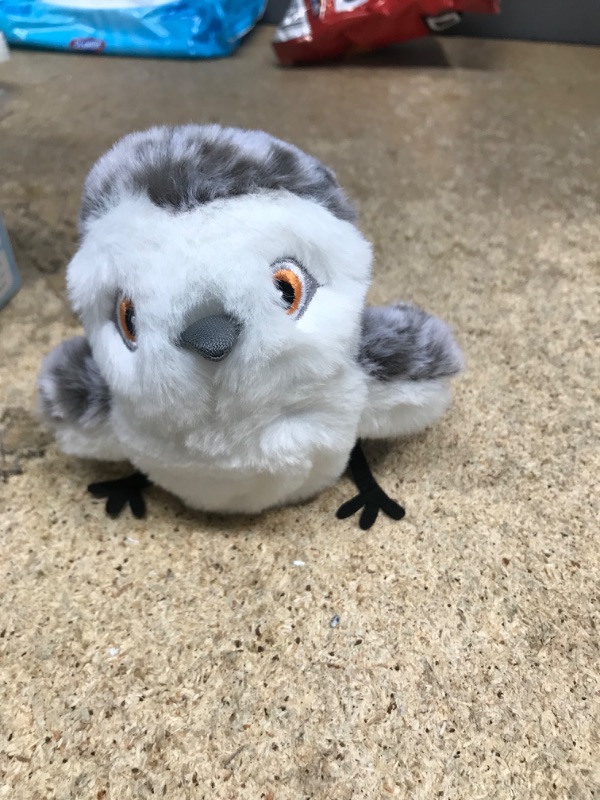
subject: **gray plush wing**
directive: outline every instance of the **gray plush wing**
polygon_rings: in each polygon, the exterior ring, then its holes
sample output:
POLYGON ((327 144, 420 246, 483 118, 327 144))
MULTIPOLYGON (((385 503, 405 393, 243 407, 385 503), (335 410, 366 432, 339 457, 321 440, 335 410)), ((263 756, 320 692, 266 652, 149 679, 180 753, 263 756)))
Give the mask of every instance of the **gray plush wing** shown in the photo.
POLYGON ((40 411, 47 422, 76 425, 88 429, 103 424, 108 418, 110 410, 110 391, 93 358, 89 343, 85 337, 77 337, 63 342, 50 352, 42 363, 38 382, 39 388, 40 411))
POLYGON ((448 326, 440 320, 412 305, 400 304, 396 306, 365 308, 362 323, 362 334, 358 359, 367 376, 368 396, 359 427, 359 435, 364 438, 401 436, 417 432, 427 427, 440 417, 450 402, 449 380, 460 372, 463 366, 462 354, 448 326))
POLYGON ((83 336, 61 342, 43 361, 38 381, 39 394, 38 405, 39 411, 46 424, 53 429, 60 448, 66 453, 80 457, 114 461, 124 460, 126 455, 113 428, 111 418, 111 392, 94 359, 89 343, 83 336))
POLYGON ((445 323, 415 306, 404 304, 391 306, 366 308, 363 315, 359 362, 368 374, 381 381, 388 381, 400 379, 415 381, 452 377, 461 371, 463 364, 462 355, 449 328, 445 323))

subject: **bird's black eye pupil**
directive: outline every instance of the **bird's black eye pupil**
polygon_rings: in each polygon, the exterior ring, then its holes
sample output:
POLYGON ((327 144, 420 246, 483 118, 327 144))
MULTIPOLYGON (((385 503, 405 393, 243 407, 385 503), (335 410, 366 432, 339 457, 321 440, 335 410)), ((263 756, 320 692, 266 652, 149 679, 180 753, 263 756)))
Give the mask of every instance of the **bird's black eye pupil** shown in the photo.
POLYGON ((129 305, 125 312, 125 323, 127 330, 131 337, 135 338, 136 334, 135 319, 135 315, 133 306, 129 305))
POLYGON ((279 278, 276 282, 277 287, 281 294, 282 298, 284 302, 287 306, 291 306, 294 302, 295 298, 295 291, 293 286, 287 281, 279 278))

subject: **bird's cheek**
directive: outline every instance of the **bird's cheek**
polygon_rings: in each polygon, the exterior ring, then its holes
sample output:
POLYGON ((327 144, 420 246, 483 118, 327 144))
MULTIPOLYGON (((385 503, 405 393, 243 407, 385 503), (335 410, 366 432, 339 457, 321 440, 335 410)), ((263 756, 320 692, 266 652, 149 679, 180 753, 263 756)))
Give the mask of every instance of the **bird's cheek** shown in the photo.
POLYGON ((258 322, 254 320, 245 324, 243 333, 238 344, 232 354, 232 359, 235 355, 236 363, 240 365, 248 365, 267 362, 277 357, 286 350, 295 337, 295 327, 297 323, 286 316, 284 311, 275 306, 273 315, 265 315, 258 322))

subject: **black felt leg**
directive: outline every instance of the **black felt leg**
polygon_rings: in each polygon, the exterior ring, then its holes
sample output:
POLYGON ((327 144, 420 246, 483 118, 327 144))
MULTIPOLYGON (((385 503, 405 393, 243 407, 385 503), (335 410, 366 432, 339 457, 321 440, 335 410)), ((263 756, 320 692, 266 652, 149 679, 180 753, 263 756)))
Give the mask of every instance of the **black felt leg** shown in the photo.
POLYGON ((350 473, 360 493, 340 506, 336 515, 339 519, 345 519, 353 515, 362 509, 359 525, 362 530, 367 530, 375 523, 380 510, 394 520, 401 520, 405 515, 405 509, 390 498, 378 484, 371 471, 363 451, 361 441, 358 439, 351 453, 349 463, 350 473))
POLYGON ((137 471, 131 475, 123 478, 90 484, 87 490, 96 498, 106 498, 106 513, 113 518, 118 517, 128 503, 134 516, 138 518, 144 518, 146 511, 143 490, 152 485, 151 481, 143 474, 137 471))

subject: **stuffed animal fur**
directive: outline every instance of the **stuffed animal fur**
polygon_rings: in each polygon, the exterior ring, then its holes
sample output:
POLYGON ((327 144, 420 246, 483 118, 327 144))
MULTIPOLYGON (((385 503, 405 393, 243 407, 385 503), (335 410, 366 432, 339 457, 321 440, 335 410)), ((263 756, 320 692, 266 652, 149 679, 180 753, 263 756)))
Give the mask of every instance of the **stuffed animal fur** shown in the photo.
POLYGON ((212 126, 160 127, 126 136, 96 163, 85 183, 81 212, 81 246, 68 267, 68 293, 86 334, 63 342, 44 359, 39 378, 40 409, 65 453, 86 458, 131 462, 142 474, 89 487, 96 495, 108 497, 108 513, 118 513, 129 499, 135 515, 145 513, 141 492, 151 480, 194 508, 222 512, 259 512, 273 506, 304 501, 336 482, 349 463, 360 493, 337 512, 342 518, 362 509, 361 527, 370 527, 380 509, 398 519, 404 511, 382 491, 370 473, 360 447, 361 438, 402 436, 422 430, 440 416, 450 402, 449 380, 461 370, 462 356, 446 324, 413 306, 364 307, 371 274, 371 248, 356 226, 354 210, 332 172, 311 156, 264 133, 212 126))

